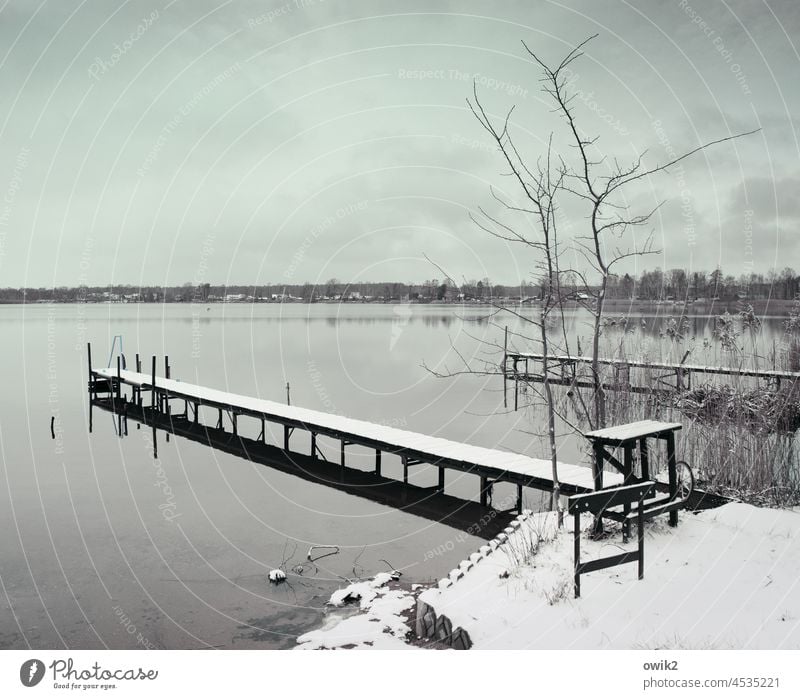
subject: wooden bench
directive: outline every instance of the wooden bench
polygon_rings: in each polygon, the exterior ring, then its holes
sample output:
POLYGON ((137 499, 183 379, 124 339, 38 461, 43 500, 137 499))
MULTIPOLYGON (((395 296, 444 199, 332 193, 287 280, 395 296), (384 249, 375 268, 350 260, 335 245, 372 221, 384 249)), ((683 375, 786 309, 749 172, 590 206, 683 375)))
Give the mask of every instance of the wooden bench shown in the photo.
MULTIPOLYGON (((580 597, 580 576, 583 574, 635 561, 638 565, 638 578, 642 580, 644 573, 644 510, 643 501, 655 492, 655 481, 622 486, 588 494, 572 496, 568 501, 568 512, 574 516, 574 590, 576 598, 580 597), (608 508, 622 505, 628 508, 634 503, 639 504, 634 513, 627 516, 627 520, 634 516, 637 520, 637 550, 584 562, 580 559, 580 515, 585 512, 590 512, 600 519, 608 508)), ((627 532, 624 538, 627 542, 627 532)))

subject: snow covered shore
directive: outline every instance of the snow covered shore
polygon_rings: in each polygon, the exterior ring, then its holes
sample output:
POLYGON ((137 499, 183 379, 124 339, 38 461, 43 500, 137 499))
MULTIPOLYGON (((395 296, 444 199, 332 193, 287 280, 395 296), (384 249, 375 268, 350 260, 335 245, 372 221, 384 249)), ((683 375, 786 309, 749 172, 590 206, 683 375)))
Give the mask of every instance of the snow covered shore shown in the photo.
MULTIPOLYGON (((671 529, 663 516, 647 523, 645 546, 645 578, 639 582, 635 563, 583 575, 581 599, 573 598, 572 576, 573 556, 572 518, 557 532, 555 514, 543 513, 525 518, 500 546, 488 546, 449 577, 457 581, 422 590, 418 600, 448 619, 453 629, 464 628, 476 649, 645 649, 668 648, 703 649, 800 649, 800 512, 767 509, 736 503, 697 514, 681 513, 679 527, 671 529)), ((300 648, 409 648, 416 593, 388 586, 384 575, 371 581, 356 583, 333 595, 332 604, 359 599, 359 614, 333 612, 324 627, 299 638, 300 648)), ((582 536, 582 560, 590 560, 633 548, 634 540, 624 546, 618 531, 600 542, 582 536)), ((581 522, 585 533, 591 520, 581 522)))
MULTIPOLYGON (((638 582, 634 563, 583 575, 581 597, 574 600, 572 582, 572 518, 567 518, 564 529, 556 535, 554 514, 533 515, 492 554, 478 562, 463 578, 449 588, 425 590, 420 599, 469 632, 474 648, 602 649, 701 648, 738 649, 743 648, 800 649, 800 516, 796 512, 766 509, 735 503, 697 514, 682 513, 679 527, 671 529, 662 516, 646 524, 644 580, 638 582)), ((581 559, 588 560, 634 548, 635 544, 622 545, 620 534, 596 543, 583 534, 581 559)), ((585 532, 591 520, 587 517, 582 528, 585 532)))

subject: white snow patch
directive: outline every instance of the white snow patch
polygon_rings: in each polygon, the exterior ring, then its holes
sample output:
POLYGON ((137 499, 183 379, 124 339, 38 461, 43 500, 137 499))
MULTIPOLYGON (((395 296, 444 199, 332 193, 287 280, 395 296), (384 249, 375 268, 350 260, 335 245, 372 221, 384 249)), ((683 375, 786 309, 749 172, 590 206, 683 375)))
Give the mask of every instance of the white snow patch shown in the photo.
POLYGON ((384 588, 392 578, 391 574, 381 573, 371 580, 351 584, 331 595, 330 604, 340 606, 348 601, 359 600, 360 613, 346 616, 340 612, 331 614, 322 628, 306 633, 298 638, 298 649, 329 649, 345 647, 384 649, 407 649, 412 647, 405 643, 405 636, 411 630, 400 613, 413 607, 415 601, 413 595, 403 590, 384 588))
MULTIPOLYGON (((553 513, 532 515, 509 539, 452 587, 427 589, 419 597, 469 633, 475 648, 601 649, 684 648, 800 648, 800 514, 791 511, 766 509, 742 504, 731 504, 696 514, 681 512, 679 527, 670 529, 663 516, 646 523, 644 581, 637 580, 637 565, 633 563, 587 574, 581 577, 581 598, 574 599, 572 517, 559 533, 553 513), (506 578, 499 577, 506 569, 511 574, 506 578)), ((583 562, 636 548, 635 529, 629 543, 623 546, 619 532, 602 541, 591 541, 585 533, 591 524, 591 516, 582 521, 581 555, 583 562)))
POLYGON ((269 572, 268 577, 269 581, 273 583, 277 583, 282 582, 286 580, 286 575, 284 571, 280 569, 274 569, 269 572))

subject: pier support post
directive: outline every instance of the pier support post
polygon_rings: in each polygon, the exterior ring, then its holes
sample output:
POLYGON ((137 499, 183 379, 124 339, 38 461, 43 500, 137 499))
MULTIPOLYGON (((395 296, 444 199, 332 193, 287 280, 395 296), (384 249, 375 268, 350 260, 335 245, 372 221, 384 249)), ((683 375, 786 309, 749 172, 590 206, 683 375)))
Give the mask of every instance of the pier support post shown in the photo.
POLYGON ((265 424, 265 420, 262 416, 261 421, 261 440, 262 444, 266 444, 265 424))
POLYGON ((152 366, 151 389, 151 413, 154 419, 156 408, 156 359, 155 354, 152 358, 152 366))
POLYGON ((221 408, 218 408, 218 418, 217 429, 224 430, 223 416, 223 412, 221 408))
POLYGON ((89 392, 90 398, 96 398, 96 393, 93 372, 92 366, 91 343, 87 342, 87 349, 88 371, 88 380, 89 392))
POLYGON ((232 431, 234 436, 238 436, 238 417, 236 413, 232 411, 231 414, 232 427, 232 431))
POLYGON ((116 395, 117 401, 121 402, 121 359, 118 354, 117 361, 117 378, 116 395))
POLYGON ((284 425, 284 451, 288 452, 289 450, 289 443, 290 433, 288 425, 284 425))
POLYGON ((381 476, 381 450, 376 448, 375 459, 375 471, 376 475, 381 476))
MULTIPOLYGON (((141 408, 142 406, 141 385, 135 389, 135 395, 134 399, 137 405, 141 408)), ((136 353, 135 358, 135 364, 136 372, 141 374, 141 361, 139 353, 136 353)))
MULTIPOLYGON (((595 491, 600 491, 603 487, 603 446, 595 441, 594 446, 594 458, 592 462, 593 478, 595 491)), ((603 523, 601 517, 595 515, 592 531, 594 537, 597 537, 603 533, 603 523)))
POLYGON ((194 408, 194 423, 197 424, 199 423, 199 404, 200 403, 196 402, 193 404, 194 408))
POLYGON ((438 488, 439 492, 443 494, 445 491, 445 469, 441 465, 438 469, 438 488))
POLYGON ((481 475, 480 480, 480 504, 485 507, 488 502, 487 481, 487 477, 481 475))
POLYGON ((402 457, 403 473, 403 480, 404 484, 408 484, 408 459, 407 455, 402 457))
POLYGON ((522 484, 517 484, 517 501, 516 505, 517 513, 522 515, 523 507, 523 497, 522 499, 523 488, 522 484))
POLYGON ((311 434, 311 455, 312 459, 316 460, 317 458, 316 433, 312 431, 311 434))

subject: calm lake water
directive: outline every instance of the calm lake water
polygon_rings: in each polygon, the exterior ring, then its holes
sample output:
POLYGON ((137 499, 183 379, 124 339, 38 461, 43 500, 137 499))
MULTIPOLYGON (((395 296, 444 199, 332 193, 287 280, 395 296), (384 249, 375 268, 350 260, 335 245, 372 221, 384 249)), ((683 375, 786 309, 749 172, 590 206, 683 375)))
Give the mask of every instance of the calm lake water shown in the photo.
MULTIPOLYGON (((95 368, 107 364, 113 335, 121 335, 130 367, 138 350, 149 368, 150 357, 169 355, 174 378, 283 402, 290 382, 291 403, 472 443, 545 456, 540 426, 530 414, 502 411, 502 384, 496 376, 436 378, 423 365, 441 372, 464 370, 463 361, 500 360, 488 343, 502 346, 502 324, 519 327, 514 316, 487 318, 487 309, 380 305, 70 305, 0 306, 3 351, 0 426, 0 648, 291 647, 297 635, 321 623, 324 603, 345 577, 372 575, 391 566, 402 571, 404 582, 426 582, 445 574, 482 541, 454 529, 180 439, 159 437, 159 460, 153 460, 150 430, 131 428, 127 439, 117 438, 114 417, 95 408, 92 434, 88 429, 86 341, 92 341, 95 368), (309 565, 305 552, 314 544, 338 544, 340 553, 309 565), (269 569, 305 567, 279 587, 266 581, 269 569), (177 517, 163 517, 167 487, 177 517), (50 437, 51 416, 56 418, 57 440, 50 437)), ((476 500, 478 477, 448 473, 447 493, 476 500)), ((560 460, 585 459, 581 442, 570 435, 561 441, 560 460)), ((766 347, 782 338, 782 319, 766 321, 761 340, 766 347)), ((413 467, 411 482, 431 486, 437 477, 431 467, 413 467)), ((691 331, 698 345, 710 329, 708 318, 696 318, 691 331)), ((644 334, 657 342, 665 318, 650 318, 644 334)), ((578 311, 570 320, 570 335, 589 334, 578 311)), ((398 477, 401 463, 385 458, 384 475, 398 477)), ((538 508, 541 495, 529 490, 526 505, 538 508)), ((354 465, 369 458, 351 446, 354 465)), ((319 440, 333 459, 336 446, 319 440)), ((242 419, 242 432, 259 430, 242 419)), ((497 488, 495 499, 511 494, 497 488)))

